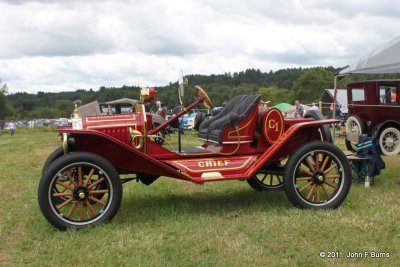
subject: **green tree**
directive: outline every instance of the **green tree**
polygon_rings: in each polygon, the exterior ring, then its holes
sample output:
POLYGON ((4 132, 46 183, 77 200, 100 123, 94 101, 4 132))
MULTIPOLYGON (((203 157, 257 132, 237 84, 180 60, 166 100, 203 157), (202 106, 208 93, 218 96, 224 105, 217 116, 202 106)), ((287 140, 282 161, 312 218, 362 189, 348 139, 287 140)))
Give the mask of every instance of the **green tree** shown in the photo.
POLYGON ((2 82, 0 78, 0 86, 1 84, 0 91, 0 119, 2 120, 6 117, 8 112, 7 111, 7 99, 6 94, 8 93, 8 89, 7 84, 5 84, 1 85, 2 82))
POLYGON ((265 101, 271 101, 270 105, 268 106, 276 105, 276 104, 284 102, 289 103, 293 102, 294 99, 293 92, 289 91, 288 89, 284 89, 273 86, 274 87, 263 87, 259 88, 258 92, 262 95, 262 100, 265 101))
POLYGON ((302 74, 299 78, 295 80, 293 88, 295 97, 305 103, 305 102, 309 103, 317 101, 321 96, 325 89, 334 87, 333 86, 334 73, 333 72, 321 67, 316 67, 318 68, 313 68, 308 70, 302 74))

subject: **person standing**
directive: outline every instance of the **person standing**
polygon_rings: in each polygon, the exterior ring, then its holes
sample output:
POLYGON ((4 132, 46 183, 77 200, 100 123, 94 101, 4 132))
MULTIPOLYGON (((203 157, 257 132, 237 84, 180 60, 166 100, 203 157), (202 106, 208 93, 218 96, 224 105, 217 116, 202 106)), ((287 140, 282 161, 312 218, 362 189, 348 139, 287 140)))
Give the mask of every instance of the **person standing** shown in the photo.
POLYGON ((311 109, 310 110, 320 111, 319 110, 319 109, 316 104, 317 103, 312 103, 311 109))
POLYGON ((10 122, 9 125, 10 132, 11 136, 13 136, 15 131, 15 128, 16 126, 14 122, 10 122))
POLYGON ((303 118, 304 114, 304 107, 301 105, 299 100, 295 100, 295 118, 303 118))

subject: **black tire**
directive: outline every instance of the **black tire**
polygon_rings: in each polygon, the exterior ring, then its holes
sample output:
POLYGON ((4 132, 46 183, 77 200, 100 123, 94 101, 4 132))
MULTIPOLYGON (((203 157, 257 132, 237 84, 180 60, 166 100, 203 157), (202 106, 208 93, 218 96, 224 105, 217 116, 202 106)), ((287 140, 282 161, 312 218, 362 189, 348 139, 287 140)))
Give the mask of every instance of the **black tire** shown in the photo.
POLYGON ((351 169, 346 157, 340 149, 331 143, 320 141, 314 141, 303 146, 291 155, 285 168, 284 177, 284 187, 286 195, 292 204, 297 207, 307 209, 335 209, 344 201, 350 189, 352 176, 351 175, 351 169))
POLYGON ((45 218, 53 225, 62 230, 70 228, 78 229, 110 221, 115 215, 119 208, 122 197, 122 186, 117 171, 108 161, 101 157, 91 153, 81 152, 77 152, 68 154, 55 160, 48 168, 41 180, 38 189, 38 200, 40 209, 45 218), (64 193, 53 193, 55 192, 62 192, 55 187, 65 188, 64 193), (106 188, 99 188, 98 185, 102 185, 106 188), (60 198, 62 198, 62 203, 60 204, 60 198))
POLYGON ((345 145, 347 149, 348 150, 354 152, 358 151, 357 150, 357 145, 352 143, 353 142, 350 142, 346 137, 345 139, 345 145))
MULTIPOLYGON (((160 145, 164 145, 163 144, 165 140, 165 134, 164 129, 163 129, 159 131, 156 135, 161 137, 155 137, 154 141, 156 141, 154 142, 160 145)), ((153 125, 153 129, 154 129, 160 125, 159 123, 154 123, 153 125)))
MULTIPOLYGON (((319 129, 321 137, 321 140, 328 142, 333 143, 333 140, 332 135, 330 130, 329 125, 322 125, 319 129)), ((317 121, 320 120, 324 120, 325 118, 322 113, 316 110, 309 110, 304 116, 304 118, 311 118, 317 121)))
POLYGON ((203 112, 197 112, 195 118, 194 122, 194 126, 193 129, 197 131, 199 130, 199 127, 201 123, 205 120, 205 116, 203 112))
POLYGON ((49 156, 46 160, 43 166, 42 171, 42 176, 43 176, 50 164, 57 159, 63 156, 64 156, 64 151, 62 147, 58 147, 60 148, 55 149, 49 156))

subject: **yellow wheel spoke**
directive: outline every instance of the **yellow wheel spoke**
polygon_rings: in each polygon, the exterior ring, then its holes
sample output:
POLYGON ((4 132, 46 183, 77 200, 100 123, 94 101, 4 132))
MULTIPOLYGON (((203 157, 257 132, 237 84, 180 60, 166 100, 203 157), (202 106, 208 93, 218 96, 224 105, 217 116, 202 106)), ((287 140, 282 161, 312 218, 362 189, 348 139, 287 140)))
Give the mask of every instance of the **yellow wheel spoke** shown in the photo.
POLYGON ((317 185, 316 192, 317 198, 317 202, 320 202, 320 188, 322 187, 318 186, 317 185))
POLYGON ((78 186, 82 186, 82 167, 80 166, 78 166, 78 186))
POLYGON ((87 198, 101 205, 106 206, 106 203, 100 200, 98 200, 98 199, 91 196, 88 197, 90 198, 87 198))
POLYGON ((309 177, 300 177, 296 178, 296 181, 307 181, 311 180, 312 177, 311 176, 309 177))
POLYGON ((80 202, 79 207, 80 213, 79 211, 80 215, 80 220, 83 221, 84 219, 84 211, 83 202, 80 202))
POLYGON ((74 212, 76 208, 76 204, 74 203, 71 207, 67 215, 65 216, 68 218, 70 218, 73 213, 74 212))
POLYGON ((322 165, 320 170, 323 171, 324 171, 325 168, 327 164, 330 159, 330 156, 327 155, 322 165))
POLYGON ((331 187, 335 189, 337 189, 337 185, 333 184, 329 182, 325 181, 325 185, 326 184, 331 187))
POLYGON ((307 165, 312 172, 315 172, 316 170, 313 163, 311 159, 311 156, 310 156, 306 158, 307 165))
POLYGON ((68 196, 72 196, 72 193, 56 193, 52 194, 53 197, 57 197, 68 196))
POLYGON ((103 190, 97 190, 89 191, 90 196, 91 195, 96 194, 104 194, 109 193, 109 190, 107 189, 103 190))
POLYGON ((333 164, 333 165, 328 168, 328 169, 323 172, 324 174, 328 173, 338 166, 337 164, 333 164))
POLYGON ((299 188, 299 192, 303 191, 303 190, 311 185, 312 185, 313 182, 311 181, 309 182, 304 186, 300 189, 299 188))
POLYGON ((56 209, 58 209, 58 210, 62 208, 68 204, 73 200, 73 198, 69 198, 69 199, 57 206, 56 205, 56 209))
POLYGON ((310 200, 310 196, 311 197, 313 193, 315 188, 315 184, 313 184, 306 198, 309 200, 310 200))
POLYGON ((321 186, 323 190, 323 191, 325 194, 328 199, 331 195, 328 191, 323 184, 321 186))
POLYGON ((106 179, 102 178, 98 180, 89 186, 88 185, 88 189, 90 189, 97 185, 98 184, 104 181, 106 179))
POLYGON ((315 163, 316 161, 315 168, 317 170, 319 170, 319 155, 317 152, 315 155, 315 163))
POLYGON ((336 179, 341 177, 341 175, 329 175, 324 177, 326 178, 324 179, 336 179))
POLYGON ((71 190, 71 191, 75 188, 71 187, 71 186, 59 181, 57 181, 56 184, 64 187, 67 189, 71 190))
POLYGON ((299 168, 300 170, 301 171, 308 175, 313 176, 313 173, 308 170, 304 169, 306 168, 301 167, 299 168))
POLYGON ((88 186, 87 185, 91 178, 95 170, 92 168, 89 173, 84 182, 84 186, 88 186))
POLYGON ((88 200, 86 198, 85 203, 86 205, 92 215, 92 217, 96 216, 97 213, 96 212, 88 200))
POLYGON ((66 174, 71 184, 75 187, 76 187, 76 184, 72 176, 71 177, 71 172, 70 171, 66 171, 66 174))

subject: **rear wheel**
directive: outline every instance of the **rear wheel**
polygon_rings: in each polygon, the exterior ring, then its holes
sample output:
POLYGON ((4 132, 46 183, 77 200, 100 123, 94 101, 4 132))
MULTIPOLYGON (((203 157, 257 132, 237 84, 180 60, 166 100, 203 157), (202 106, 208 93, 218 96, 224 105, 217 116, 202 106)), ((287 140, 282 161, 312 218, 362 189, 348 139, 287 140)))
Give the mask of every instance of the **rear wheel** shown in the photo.
POLYGON ((259 191, 277 190, 282 188, 283 186, 283 171, 263 170, 259 172, 254 176, 247 180, 246 180, 248 183, 254 190, 259 191))
POLYGON ((399 154, 400 150, 400 132, 397 128, 391 127, 387 127, 389 128, 386 128, 380 133, 379 138, 379 143, 382 153, 387 156, 391 156, 399 154))
POLYGON ((346 131, 347 137, 345 141, 346 146, 348 150, 355 151, 357 151, 358 138, 357 137, 362 134, 366 133, 365 125, 359 116, 353 115, 348 118, 346 124, 346 131))
MULTIPOLYGON (((319 132, 321 140, 327 141, 328 142, 333 143, 332 135, 330 129, 328 125, 323 125, 319 127, 319 132)), ((309 110, 304 116, 304 118, 312 118, 315 120, 324 120, 325 118, 322 114, 322 113, 316 110, 309 110)))
POLYGON ((38 190, 38 196, 39 206, 45 218, 56 227, 60 229, 74 228, 78 229, 84 227, 97 225, 99 223, 111 220, 119 208, 122 197, 122 188, 117 171, 108 161, 94 154, 82 152, 76 152, 64 156, 54 161, 49 167, 41 179, 38 190))
POLYGON ((284 176, 284 188, 287 196, 293 205, 300 208, 313 209, 331 209, 339 207, 346 197, 349 191, 351 184, 351 169, 347 160, 343 152, 337 147, 330 143, 318 141, 314 141, 305 145, 291 155, 286 166, 284 176))

